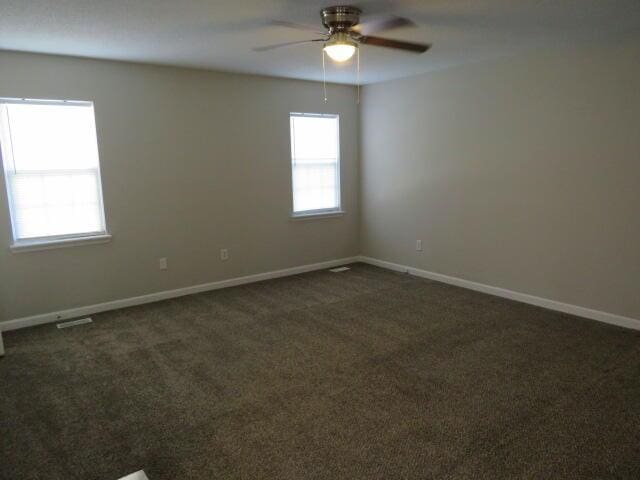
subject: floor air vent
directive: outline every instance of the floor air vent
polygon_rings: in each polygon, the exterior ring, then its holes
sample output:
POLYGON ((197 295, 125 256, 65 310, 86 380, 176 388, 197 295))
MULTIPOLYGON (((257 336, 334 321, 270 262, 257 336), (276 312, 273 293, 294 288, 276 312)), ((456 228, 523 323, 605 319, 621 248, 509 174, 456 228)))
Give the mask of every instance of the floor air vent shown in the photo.
POLYGON ((88 323, 92 323, 92 319, 90 317, 86 317, 86 318, 79 319, 71 321, 60 323, 57 324, 57 328, 59 329, 71 327, 88 323))
POLYGON ((334 273, 338 273, 350 270, 350 268, 348 267, 337 267, 339 268, 334 268, 329 270, 334 273))
POLYGON ((149 480, 144 471, 141 470, 125 477, 124 477, 119 480, 149 480))

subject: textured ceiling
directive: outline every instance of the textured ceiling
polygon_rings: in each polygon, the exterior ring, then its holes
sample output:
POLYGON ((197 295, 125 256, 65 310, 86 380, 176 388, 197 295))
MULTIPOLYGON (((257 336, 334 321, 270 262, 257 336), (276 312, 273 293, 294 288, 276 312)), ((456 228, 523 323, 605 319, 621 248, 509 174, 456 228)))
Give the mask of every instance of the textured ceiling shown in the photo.
MULTIPOLYGON (((0 0, 0 49, 38 52, 185 66, 316 80, 322 80, 321 46, 317 44, 296 46, 260 53, 250 50, 254 46, 312 38, 313 34, 266 24, 270 18, 320 25, 319 9, 337 2, 306 0, 0 0)), ((369 83, 407 76, 456 64, 510 54, 533 47, 555 46, 575 42, 615 42, 625 37, 640 38, 640 0, 363 0, 350 3, 363 9, 365 14, 392 13, 405 16, 415 21, 419 27, 392 31, 380 36, 433 43, 433 49, 422 56, 366 46, 361 50, 362 82, 369 83)), ((356 83, 354 65, 338 67, 329 65, 327 80, 345 83, 356 83)))

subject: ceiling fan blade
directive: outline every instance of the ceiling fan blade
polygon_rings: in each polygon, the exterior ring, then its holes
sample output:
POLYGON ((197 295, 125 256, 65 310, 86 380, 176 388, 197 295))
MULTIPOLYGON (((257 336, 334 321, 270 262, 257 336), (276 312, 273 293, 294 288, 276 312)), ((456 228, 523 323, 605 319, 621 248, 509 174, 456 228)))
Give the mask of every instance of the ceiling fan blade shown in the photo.
POLYGON ((396 49, 418 53, 424 53, 432 46, 429 44, 420 44, 371 36, 362 36, 356 39, 362 44, 382 47, 396 49))
POLYGON ((371 19, 371 20, 363 22, 353 27, 351 30, 363 35, 369 35, 393 29, 404 27, 413 27, 418 26, 412 21, 405 18, 392 15, 388 15, 384 16, 379 16, 371 19))
POLYGON ((272 25, 278 26, 316 33, 316 34, 328 36, 328 32, 324 31, 316 26, 307 25, 305 24, 300 24, 286 21, 278 20, 273 20, 269 22, 272 25))
POLYGON ((298 41, 288 42, 258 47, 251 49, 256 52, 261 52, 275 49, 283 47, 315 42, 324 42, 326 41, 325 37, 320 39, 315 39, 298 41))

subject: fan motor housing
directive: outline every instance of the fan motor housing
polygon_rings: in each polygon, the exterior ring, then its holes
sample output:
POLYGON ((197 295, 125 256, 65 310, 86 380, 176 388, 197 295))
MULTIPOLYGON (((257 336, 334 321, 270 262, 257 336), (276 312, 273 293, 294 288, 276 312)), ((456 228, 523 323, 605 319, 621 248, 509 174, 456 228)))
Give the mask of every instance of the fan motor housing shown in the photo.
POLYGON ((346 31, 359 23, 360 17, 362 12, 359 8, 350 6, 335 6, 326 8, 321 11, 322 23, 332 33, 346 31))

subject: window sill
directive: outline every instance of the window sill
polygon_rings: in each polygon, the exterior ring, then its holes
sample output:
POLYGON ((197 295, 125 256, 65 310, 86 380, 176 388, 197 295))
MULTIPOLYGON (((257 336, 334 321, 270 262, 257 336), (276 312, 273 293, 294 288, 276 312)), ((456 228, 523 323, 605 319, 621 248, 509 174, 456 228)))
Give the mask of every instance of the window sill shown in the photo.
POLYGON ((26 241, 16 242, 10 246, 10 250, 15 253, 38 251, 62 248, 95 244, 100 244, 110 242, 113 237, 109 234, 102 234, 97 235, 50 240, 26 241))
POLYGON ((293 220, 309 220, 314 219, 329 218, 342 217, 347 212, 340 210, 332 210, 328 211, 323 211, 308 213, 293 213, 289 216, 293 220))

